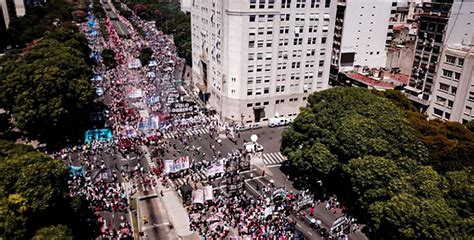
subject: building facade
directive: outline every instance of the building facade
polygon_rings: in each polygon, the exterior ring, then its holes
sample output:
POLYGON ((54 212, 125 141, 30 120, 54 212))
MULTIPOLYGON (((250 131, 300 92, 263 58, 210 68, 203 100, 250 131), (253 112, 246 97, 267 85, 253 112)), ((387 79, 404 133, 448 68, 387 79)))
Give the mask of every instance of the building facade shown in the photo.
POLYGON ((198 86, 201 98, 218 112, 222 119, 231 120, 242 124, 265 121, 277 115, 292 118, 298 114, 300 107, 305 105, 307 96, 312 92, 328 89, 328 82, 331 50, 334 27, 336 4, 336 0, 251 0, 247 1, 235 0, 220 1, 214 0, 204 0, 191 2, 193 73, 193 83, 198 86))
POLYGON ((405 92, 408 98, 413 101, 415 105, 420 111, 425 112, 430 104, 437 68, 438 63, 440 59, 446 37, 446 30, 452 4, 452 0, 434 0, 430 3, 423 3, 423 12, 419 17, 419 26, 415 53, 409 85, 405 87, 405 92))
POLYGON ((433 97, 427 112, 428 117, 441 119, 449 121, 455 121, 465 123, 474 119, 474 47, 460 46, 446 46, 443 51, 439 66, 439 70, 437 73, 435 86, 432 93, 433 97))
POLYGON ((386 60, 386 42, 391 40, 392 32, 392 22, 396 9, 396 3, 389 0, 380 1, 362 0, 339 0, 337 8, 335 30, 333 48, 331 63, 337 71, 345 71, 352 70, 355 65, 366 66, 370 68, 384 67, 386 60))
POLYGON ((428 108, 427 113, 430 118, 437 118, 450 121, 455 121, 465 123, 474 119, 474 81, 474 2, 470 1, 466 1, 456 0, 452 5, 445 38, 442 54, 439 61, 434 85, 432 89, 432 97, 428 108))

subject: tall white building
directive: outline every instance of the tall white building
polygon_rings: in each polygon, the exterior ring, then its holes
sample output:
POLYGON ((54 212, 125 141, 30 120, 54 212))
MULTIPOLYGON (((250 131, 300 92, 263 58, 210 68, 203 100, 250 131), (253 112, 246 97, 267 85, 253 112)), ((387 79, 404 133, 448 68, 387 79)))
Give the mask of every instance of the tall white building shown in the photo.
POLYGON ((336 0, 228 0, 224 1, 214 0, 194 0, 191 4, 193 71, 193 81, 199 87, 201 98, 217 111, 222 119, 233 120, 239 123, 261 122, 276 115, 290 117, 296 116, 300 107, 305 105, 307 96, 312 92, 327 89, 329 72, 336 0))
POLYGON ((451 8, 447 29, 445 33, 444 44, 440 59, 437 63, 437 70, 435 80, 433 84, 427 115, 431 118, 435 118, 465 123, 474 119, 474 18, 474 2, 470 1, 455 0, 451 8))
POLYGON ((392 25, 390 19, 394 20, 394 16, 397 9, 397 2, 390 0, 338 0, 336 27, 333 46, 332 61, 333 68, 337 71, 345 71, 352 70, 356 65, 374 68, 385 67, 386 59, 386 44, 390 42, 392 33, 392 25))

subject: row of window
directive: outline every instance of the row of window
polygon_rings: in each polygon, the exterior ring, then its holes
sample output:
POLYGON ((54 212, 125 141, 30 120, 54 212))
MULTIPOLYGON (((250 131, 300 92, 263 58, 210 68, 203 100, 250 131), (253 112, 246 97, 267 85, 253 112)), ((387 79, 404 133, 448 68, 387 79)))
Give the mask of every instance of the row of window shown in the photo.
POLYGON ((457 81, 459 81, 461 77, 461 73, 450 71, 452 70, 442 69, 442 76, 446 78, 453 79, 457 81))
POLYGON ((446 55, 446 59, 445 62, 451 64, 456 65, 462 67, 464 63, 464 59, 462 58, 458 58, 454 56, 446 55))
MULTIPOLYGON (((320 15, 317 13, 311 13, 306 15, 305 13, 295 13, 294 16, 295 17, 294 22, 304 22, 307 17, 310 21, 317 22, 319 21, 320 15)), ((263 14, 258 14, 260 15, 249 15, 249 22, 253 23, 254 22, 273 22, 274 19, 274 15, 272 14, 267 15, 263 14)), ((282 22, 286 22, 290 21, 290 18, 291 14, 281 14, 280 17, 280 21, 282 22)), ((323 17, 323 21, 327 23, 330 19, 330 14, 324 14, 323 17)))
POLYGON ((260 9, 264 9, 266 6, 268 9, 272 9, 274 8, 275 0, 268 0, 268 5, 266 5, 266 0, 258 0, 258 4, 257 5, 257 0, 250 0, 250 3, 249 8, 252 9, 256 9, 258 5, 259 10, 260 9))
MULTIPOLYGON (((319 8, 321 0, 313 0, 309 1, 307 0, 296 0, 295 3, 295 7, 298 8, 305 8, 307 3, 310 8, 319 8)), ((281 4, 281 8, 283 9, 287 8, 291 8, 291 6, 292 0, 282 0, 281 4)), ((330 6, 331 0, 324 0, 324 6, 325 8, 329 8, 330 6)))
POLYGON ((454 95, 455 95, 457 91, 457 87, 448 85, 449 84, 440 83, 439 90, 444 92, 449 93, 449 92, 454 95))

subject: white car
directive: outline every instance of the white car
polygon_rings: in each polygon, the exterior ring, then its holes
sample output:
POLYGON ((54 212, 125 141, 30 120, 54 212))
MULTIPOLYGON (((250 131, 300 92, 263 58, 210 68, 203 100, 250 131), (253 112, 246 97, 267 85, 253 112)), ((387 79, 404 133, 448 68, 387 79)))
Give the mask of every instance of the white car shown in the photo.
POLYGON ((271 127, 275 127, 284 126, 288 125, 291 121, 288 119, 281 117, 277 118, 270 118, 268 122, 268 126, 271 127))
POLYGON ((237 132, 242 132, 250 129, 248 128, 250 127, 248 127, 244 125, 242 126, 237 126, 233 129, 237 132))
POLYGON ((252 130, 254 129, 258 129, 263 127, 259 124, 261 123, 252 123, 248 125, 248 128, 252 130))
POLYGON ((262 152, 264 150, 263 146, 257 143, 247 143, 243 145, 245 146, 244 147, 246 151, 247 152, 262 152))

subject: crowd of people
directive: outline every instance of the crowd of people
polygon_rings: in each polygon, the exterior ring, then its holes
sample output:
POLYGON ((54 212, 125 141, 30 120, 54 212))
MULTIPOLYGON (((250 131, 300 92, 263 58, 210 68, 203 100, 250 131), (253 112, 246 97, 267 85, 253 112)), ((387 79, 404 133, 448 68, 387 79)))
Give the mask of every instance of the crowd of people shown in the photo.
POLYGON ((244 239, 295 239, 296 221, 289 217, 298 199, 285 196, 281 198, 265 199, 261 197, 255 199, 244 194, 240 194, 229 197, 219 194, 214 201, 210 201, 203 205, 193 206, 190 210, 190 229, 209 239, 223 239, 230 235, 244 239))

